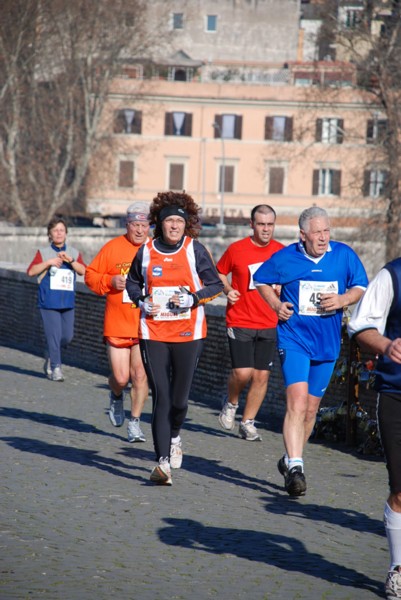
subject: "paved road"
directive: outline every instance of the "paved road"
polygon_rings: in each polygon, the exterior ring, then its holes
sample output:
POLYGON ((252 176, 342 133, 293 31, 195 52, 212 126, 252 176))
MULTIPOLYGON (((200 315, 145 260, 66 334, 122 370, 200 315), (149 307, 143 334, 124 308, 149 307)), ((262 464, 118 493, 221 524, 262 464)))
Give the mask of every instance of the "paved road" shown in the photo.
POLYGON ((306 452, 308 491, 304 499, 290 500, 283 490, 276 462, 282 451, 281 435, 267 424, 262 426, 263 443, 250 443, 221 431, 217 422, 217 398, 209 406, 191 403, 183 438, 185 456, 182 470, 174 472, 172 488, 154 486, 148 482, 154 459, 150 430, 150 402, 145 409, 144 428, 149 440, 144 444, 128 445, 125 428, 112 428, 107 416, 107 391, 105 377, 65 366, 65 383, 49 382, 42 374, 43 361, 36 356, 0 346, 1 399, 0 403, 1 483, 0 548, 0 600, 105 600, 111 598, 129 600, 246 599, 259 600, 367 600, 384 597, 382 590, 388 559, 387 547, 382 524, 382 513, 387 486, 386 473, 381 459, 366 459, 339 446, 310 444, 306 452))

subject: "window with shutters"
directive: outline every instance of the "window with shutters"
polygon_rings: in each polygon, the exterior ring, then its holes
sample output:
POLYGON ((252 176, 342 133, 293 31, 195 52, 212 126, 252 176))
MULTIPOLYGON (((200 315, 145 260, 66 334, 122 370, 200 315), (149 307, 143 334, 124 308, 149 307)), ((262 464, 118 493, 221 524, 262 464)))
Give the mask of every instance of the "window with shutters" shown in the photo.
POLYGON ((172 28, 175 30, 180 30, 184 29, 184 14, 182 13, 173 13, 172 18, 172 28))
POLYGON ((206 31, 209 32, 216 32, 217 30, 217 15, 207 15, 206 18, 206 31))
POLYGON ((114 133, 121 134, 141 134, 142 128, 142 111, 139 111, 129 108, 116 111, 114 117, 114 133))
POLYGON ((184 188, 184 164, 178 163, 170 163, 169 168, 169 189, 171 190, 182 191, 184 188))
POLYGON ((293 137, 293 117, 277 116, 267 116, 265 120, 265 140, 270 140, 274 141, 287 142, 292 141, 293 137))
POLYGON ((326 196, 331 195, 339 196, 341 193, 341 171, 333 168, 323 168, 313 171, 313 184, 312 195, 326 196))
POLYGON ((224 191, 229 193, 234 191, 234 166, 224 166, 220 165, 219 170, 219 184, 218 191, 221 193, 224 187, 224 191))
POLYGON ((120 160, 119 163, 118 182, 118 186, 124 188, 133 188, 134 184, 134 162, 130 160, 120 160))
POLYGON ((238 115, 230 114, 224 114, 220 115, 215 115, 214 126, 214 138, 235 139, 241 139, 242 133, 242 116, 238 115))
POLYGON ((388 123, 386 119, 371 119, 367 121, 366 142, 369 144, 378 144, 383 142, 386 138, 388 126, 388 123))
POLYGON ((279 166, 270 166, 268 174, 268 194, 283 194, 284 188, 284 183, 285 171, 283 167, 279 166))
POLYGON ((343 141, 344 127, 344 123, 343 119, 333 118, 323 118, 316 120, 316 141, 326 144, 341 144, 343 141))
POLYGON ((178 111, 174 112, 169 112, 165 114, 165 135, 180 136, 192 136, 192 114, 178 111))
POLYGON ((385 195, 388 182, 388 171, 381 169, 373 169, 371 170, 366 170, 364 174, 363 195, 375 198, 385 195))

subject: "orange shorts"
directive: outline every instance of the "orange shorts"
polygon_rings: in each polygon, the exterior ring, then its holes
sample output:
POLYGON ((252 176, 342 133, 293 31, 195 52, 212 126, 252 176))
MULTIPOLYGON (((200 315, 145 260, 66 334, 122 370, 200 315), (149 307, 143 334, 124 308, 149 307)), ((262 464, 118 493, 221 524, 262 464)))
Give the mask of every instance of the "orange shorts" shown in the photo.
POLYGON ((105 336, 104 339, 105 343, 113 347, 118 348, 130 348, 140 343, 138 338, 131 338, 113 337, 105 336))

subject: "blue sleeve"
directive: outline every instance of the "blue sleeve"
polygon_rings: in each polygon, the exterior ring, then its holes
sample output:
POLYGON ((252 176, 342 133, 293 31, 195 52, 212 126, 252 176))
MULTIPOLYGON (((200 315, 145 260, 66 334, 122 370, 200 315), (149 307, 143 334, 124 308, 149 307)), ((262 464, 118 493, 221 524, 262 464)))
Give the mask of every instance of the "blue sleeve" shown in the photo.
POLYGON ((253 279, 256 284, 267 284, 271 285, 280 283, 280 264, 279 255, 282 251, 280 250, 262 264, 256 271, 253 276, 253 279))
POLYGON ((348 248, 349 254, 349 265, 348 274, 347 289, 352 289, 350 288, 357 287, 366 288, 368 284, 368 278, 364 267, 361 261, 356 253, 350 248, 348 248))

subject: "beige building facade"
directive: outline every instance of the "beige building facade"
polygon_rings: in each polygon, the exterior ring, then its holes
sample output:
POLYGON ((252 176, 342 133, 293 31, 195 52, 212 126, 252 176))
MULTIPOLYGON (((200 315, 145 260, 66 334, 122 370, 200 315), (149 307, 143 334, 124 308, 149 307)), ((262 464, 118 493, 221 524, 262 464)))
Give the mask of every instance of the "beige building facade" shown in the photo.
POLYGON ((122 79, 115 82, 103 123, 105 142, 92 165, 88 188, 88 207, 90 212, 104 214, 123 214, 128 204, 136 200, 151 200, 159 190, 187 190, 201 207, 205 219, 220 221, 223 214, 225 221, 247 217, 251 206, 267 202, 289 214, 297 213, 300 209, 315 203, 335 209, 348 207, 353 217, 366 208, 374 209, 380 200, 384 177, 374 144, 374 137, 379 135, 380 114, 373 113, 360 94, 349 88, 312 88, 294 85, 268 86, 235 85, 228 83, 149 81, 122 79), (367 190, 367 171, 374 171, 367 190))
MULTIPOLYGON (((175 0, 170 5, 165 27, 175 29, 171 53, 148 64, 138 63, 125 68, 114 82, 102 124, 103 140, 92 162, 87 187, 88 211, 99 215, 124 214, 128 205, 136 200, 150 201, 161 190, 187 190, 201 207, 204 220, 222 225, 232 222, 246 222, 253 206, 260 203, 271 203, 281 216, 281 222, 294 223, 301 209, 314 204, 328 208, 339 224, 356 224, 368 214, 380 212, 386 172, 380 153, 380 135, 385 118, 352 86, 355 76, 351 65, 335 61, 307 62, 302 57, 310 54, 300 19, 301 2, 294 0, 234 0, 182 2, 175 0)), ((163 3, 154 1, 155 10, 163 3)))

